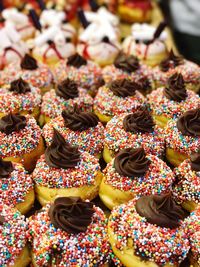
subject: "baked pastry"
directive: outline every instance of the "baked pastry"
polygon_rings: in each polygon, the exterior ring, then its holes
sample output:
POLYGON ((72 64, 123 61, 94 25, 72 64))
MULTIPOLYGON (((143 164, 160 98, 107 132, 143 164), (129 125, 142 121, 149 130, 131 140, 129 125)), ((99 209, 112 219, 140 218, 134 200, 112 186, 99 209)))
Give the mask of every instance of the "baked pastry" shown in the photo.
POLYGON ((53 119, 43 127, 43 135, 45 139, 47 145, 51 144, 53 136, 54 128, 64 137, 64 139, 72 145, 74 145, 96 157, 100 158, 101 154, 103 150, 104 138, 104 128, 102 124, 94 113, 81 111, 75 106, 70 110, 64 110, 60 116, 53 119))
POLYGON ((147 96, 147 100, 150 105, 154 119, 157 125, 163 128, 166 127, 167 123, 171 118, 176 117, 181 115, 188 110, 194 109, 200 107, 200 97, 192 91, 187 89, 187 87, 182 75, 179 73, 175 73, 169 78, 165 87, 161 87, 153 91, 147 96))
POLYGON ((72 108, 75 104, 83 111, 92 111, 93 104, 93 100, 91 96, 88 94, 86 90, 78 86, 78 84, 74 81, 68 78, 67 78, 61 82, 57 85, 55 90, 53 89, 52 89, 43 96, 42 101, 41 109, 40 124, 42 125, 50 121, 50 119, 56 118, 56 117, 60 116, 63 110, 66 109, 72 108))
POLYGON ((103 172, 104 176, 99 189, 99 195, 104 204, 110 209, 116 206, 127 202, 132 199, 136 199, 143 195, 158 194, 166 193, 170 191, 172 187, 172 183, 174 182, 174 177, 173 173, 166 163, 157 157, 152 155, 147 155, 142 147, 137 148, 127 148, 120 151, 117 155, 114 160, 107 165, 103 172))
POLYGON ((154 66, 158 65, 160 62, 168 57, 168 50, 166 45, 167 33, 163 31, 164 28, 166 24, 162 23, 159 24, 157 28, 151 25, 147 24, 141 24, 135 23, 131 28, 131 35, 125 38, 124 42, 123 40, 122 48, 125 53, 129 55, 133 55, 135 56, 145 64, 153 67, 154 66))
POLYGON ((195 153, 190 156, 190 159, 187 159, 183 162, 176 168, 175 167, 174 172, 176 179, 175 183, 173 186, 173 194, 175 197, 178 203, 179 203, 187 210, 191 212, 192 211, 200 204, 200 181, 199 177, 200 167, 200 155, 199 153, 195 153))
POLYGON ((141 89, 141 85, 135 82, 128 79, 117 79, 106 85, 99 88, 98 92, 94 100, 94 104, 93 108, 95 113, 103 123, 107 123, 113 116, 122 114, 123 113, 130 113, 145 105, 145 99, 143 95, 138 91, 141 89))
POLYGON ((78 197, 58 197, 53 203, 46 206, 37 214, 32 216, 29 220, 28 238, 32 245, 32 260, 33 266, 55 266, 59 267, 64 266, 98 266, 105 267, 110 259, 110 246, 108 241, 107 228, 107 220, 102 210, 88 201, 85 201, 78 197))
POLYGON ((0 118, 6 115, 11 112, 14 113, 20 113, 20 115, 24 115, 29 114, 38 119, 40 112, 41 98, 40 89, 32 86, 21 78, 12 81, 10 85, 4 86, 9 88, 0 88, 0 118))
POLYGON ((63 60, 58 63, 56 69, 55 67, 54 73, 55 81, 58 83, 62 81, 67 78, 71 79, 76 82, 77 82, 79 86, 85 89, 87 89, 90 94, 94 95, 95 92, 96 94, 96 86, 98 87, 102 82, 102 71, 100 67, 96 64, 93 62, 85 60, 85 59, 78 54, 76 54, 68 58, 68 60, 63 60))
POLYGON ((154 80, 156 84, 157 87, 165 85, 168 78, 175 73, 181 73, 186 84, 186 88, 193 91, 198 92, 200 88, 199 84, 200 82, 200 67, 196 64, 187 60, 180 56, 175 55, 173 51, 174 50, 171 50, 167 59, 163 60, 158 67, 154 68, 154 80))
POLYGON ((6 161, 10 161, 20 163, 22 163, 26 170, 30 171, 34 169, 37 160, 44 151, 44 146, 41 131, 34 118, 29 116, 21 116, 23 115, 9 113, 9 114, 5 116, 0 119, 0 156, 6 161))
POLYGON ((41 156, 37 163, 36 167, 33 173, 33 177, 35 184, 35 189, 36 195, 40 203, 44 205, 59 196, 78 196, 82 198, 91 200, 95 198, 98 194, 99 187, 102 177, 100 170, 100 166, 98 162, 98 159, 86 152, 80 152, 77 147, 72 146, 68 143, 67 143, 63 137, 58 131, 54 129, 54 133, 53 140, 50 146, 45 150, 45 155, 41 156))
POLYGON ((151 267, 164 266, 169 266, 173 267, 180 266, 181 263, 186 257, 190 247, 186 228, 184 226, 184 219, 186 215, 183 209, 175 203, 170 194, 166 194, 159 196, 153 195, 140 197, 136 202, 132 201, 126 204, 117 207, 113 210, 109 219, 108 227, 109 239, 113 251, 120 260, 123 266, 130 267, 135 266, 140 267, 153 266, 151 267))
POLYGON ((1 253, 0 262, 0 266, 4 267, 9 266, 19 267, 24 267, 28 266, 31 260, 27 244, 26 232, 27 226, 24 216, 21 215, 19 211, 6 205, 0 204, 0 249, 1 253))
POLYGON ((162 129, 155 124, 152 117, 150 113, 147 109, 139 109, 131 113, 125 113, 121 115, 113 117, 107 124, 105 130, 104 150, 103 157, 104 155, 104 160, 108 163, 113 159, 120 150, 126 148, 130 147, 135 148, 142 146, 147 154, 155 155, 162 158, 164 154, 165 148, 165 143, 162 129))
POLYGON ((193 109, 195 110, 190 110, 186 112, 181 116, 177 119, 173 119, 169 121, 165 129, 166 150, 166 158, 172 165, 177 166, 183 161, 187 158, 189 158, 191 154, 195 153, 199 151, 200 141, 200 109, 193 109))
POLYGON ((9 161, 3 161, 0 157, 0 203, 2 203, 6 205, 15 207, 16 208, 23 214, 27 213, 31 208, 34 202, 35 197, 34 192, 34 187, 33 183, 32 178, 31 176, 27 174, 22 165, 17 163, 13 163, 9 161))

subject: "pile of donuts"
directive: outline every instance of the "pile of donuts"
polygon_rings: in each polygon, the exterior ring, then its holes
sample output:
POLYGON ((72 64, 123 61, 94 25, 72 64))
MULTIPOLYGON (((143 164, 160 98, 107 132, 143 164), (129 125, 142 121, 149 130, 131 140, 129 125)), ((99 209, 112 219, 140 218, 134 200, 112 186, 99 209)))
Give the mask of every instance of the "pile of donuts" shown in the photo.
POLYGON ((80 21, 69 22, 64 11, 60 11, 54 8, 49 8, 40 0, 41 8, 39 13, 32 8, 21 10, 14 8, 3 8, 1 12, 0 45, 0 239, 0 267, 52 266, 87 267, 121 266, 130 267, 200 267, 200 95, 200 67, 176 54, 166 45, 167 35, 165 31, 165 23, 161 22, 157 28, 147 24, 133 23, 131 35, 121 41, 121 35, 119 18, 104 7, 100 7, 95 1, 90 1, 90 10, 79 9, 77 15, 80 21), (101 208, 95 202, 98 197, 102 203, 101 208), (34 204, 38 202, 41 208, 35 209, 34 204))

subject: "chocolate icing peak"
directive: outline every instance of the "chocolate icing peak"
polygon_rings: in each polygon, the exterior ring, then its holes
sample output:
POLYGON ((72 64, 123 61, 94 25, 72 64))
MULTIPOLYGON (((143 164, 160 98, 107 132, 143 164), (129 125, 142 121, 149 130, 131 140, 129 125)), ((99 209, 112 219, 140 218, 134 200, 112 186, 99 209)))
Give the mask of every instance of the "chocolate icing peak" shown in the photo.
POLYGON ((173 51, 172 48, 167 59, 163 60, 160 64, 160 69, 165 72, 169 70, 170 68, 174 68, 182 64, 183 64, 183 58, 180 56, 176 56, 173 51))
POLYGON ((26 127, 26 119, 25 117, 18 114, 9 113, 9 114, 5 116, 0 119, 0 131, 6 134, 7 135, 12 133, 13 132, 18 132, 26 127))
POLYGON ((66 232, 70 234, 77 234, 81 232, 85 232, 92 221, 92 217, 94 213, 93 205, 91 202, 87 202, 83 201, 80 197, 59 197, 61 198, 57 198, 51 206, 49 210, 49 216, 52 223, 56 228, 59 228, 66 232))
POLYGON ((0 157, 0 178, 8 178, 10 174, 13 170, 14 169, 13 166, 12 162, 8 161, 3 161, 0 157))
POLYGON ((22 60, 21 63, 21 65, 20 65, 22 69, 29 70, 34 70, 38 68, 38 65, 36 59, 35 59, 31 56, 29 54, 25 54, 25 55, 22 60))
POLYGON ((121 175, 131 177, 138 177, 144 175, 145 173, 148 169, 150 163, 149 159, 146 158, 146 156, 145 152, 143 148, 139 148, 135 149, 131 148, 127 148, 120 151, 117 155, 114 161, 114 167, 117 172, 121 175))
POLYGON ((156 195, 144 196, 138 199, 136 203, 136 210, 139 215, 146 218, 147 222, 158 225, 159 226, 174 229, 172 228, 177 228, 180 224, 180 220, 183 220, 186 216, 186 214, 182 208, 176 204, 171 195, 172 194, 165 194, 163 195, 156 195))
POLYGON ((79 68, 84 65, 87 65, 87 61, 81 56, 77 53, 69 57, 67 61, 67 65, 77 67, 75 68, 79 68))
POLYGON ((127 72, 130 73, 135 71, 139 69, 140 67, 139 62, 137 57, 131 55, 127 55, 121 52, 116 58, 114 64, 115 67, 119 69, 123 69, 122 70, 127 72))
POLYGON ((109 88, 114 94, 115 95, 121 97, 134 96, 136 90, 141 90, 141 88, 140 84, 137 83, 128 79, 117 79, 110 83, 109 88))
POLYGON ((67 78, 64 80, 59 84, 58 85, 56 91, 56 95, 57 95, 67 100, 70 99, 71 99, 75 98, 79 96, 78 86, 77 83, 72 80, 71 80, 68 78, 67 78))
POLYGON ((10 85, 9 91, 14 92, 18 94, 24 94, 31 91, 29 84, 21 78, 18 79, 13 81, 12 81, 10 85))
POLYGON ((164 94, 168 99, 173 100, 177 102, 181 102, 181 101, 186 99, 187 97, 187 92, 185 87, 185 83, 182 74, 178 73, 173 74, 168 80, 168 85, 164 90, 164 94))
POLYGON ((91 112, 83 112, 79 110, 78 109, 76 104, 73 109, 74 110, 65 110, 62 112, 62 116, 64 120, 65 124, 66 127, 74 131, 83 131, 89 129, 89 128, 97 126, 97 125, 99 121, 98 117, 93 113, 91 112))
POLYGON ((180 132, 184 135, 189 136, 200 136, 200 109, 193 109, 195 110, 190 110, 186 112, 181 116, 179 118, 177 122, 177 127, 180 132))
POLYGON ((191 154, 190 159, 191 168, 193 171, 200 172, 200 153, 193 153, 195 154, 191 154))
POLYGON ((123 121, 123 125, 124 129, 128 132, 138 133, 139 132, 144 133, 148 132, 147 133, 153 132, 154 124, 153 119, 151 115, 147 109, 140 109, 133 113, 126 116, 123 121))
POLYGON ((68 143, 65 140, 61 134, 55 129, 54 130, 53 140, 50 146, 46 149, 45 154, 46 163, 51 167, 56 168, 60 168, 65 169, 70 168, 74 168, 80 160, 80 154, 77 147, 73 147, 68 143))

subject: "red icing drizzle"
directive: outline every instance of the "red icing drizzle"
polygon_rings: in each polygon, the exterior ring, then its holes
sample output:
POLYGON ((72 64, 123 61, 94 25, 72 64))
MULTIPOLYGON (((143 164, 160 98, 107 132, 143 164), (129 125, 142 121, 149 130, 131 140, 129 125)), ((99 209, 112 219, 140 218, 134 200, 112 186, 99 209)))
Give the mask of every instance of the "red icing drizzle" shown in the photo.
POLYGON ((8 51, 12 51, 16 53, 19 57, 21 59, 22 59, 22 55, 15 49, 11 47, 8 47, 4 49, 4 52, 2 56, 1 57, 1 63, 0 68, 1 70, 5 67, 6 63, 6 55, 8 51))
POLYGON ((55 53, 59 59, 63 59, 63 58, 57 49, 54 43, 53 43, 51 44, 50 44, 48 48, 46 50, 43 55, 43 62, 46 63, 47 58, 47 54, 50 49, 51 51, 51 49, 55 51, 55 53))

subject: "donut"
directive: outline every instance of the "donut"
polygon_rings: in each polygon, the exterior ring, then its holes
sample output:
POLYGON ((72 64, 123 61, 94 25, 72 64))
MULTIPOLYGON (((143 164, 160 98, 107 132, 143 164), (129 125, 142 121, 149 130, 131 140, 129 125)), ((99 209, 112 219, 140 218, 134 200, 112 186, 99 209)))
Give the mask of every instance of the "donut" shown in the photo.
POLYGON ((200 97, 194 92, 190 90, 187 90, 186 84, 181 73, 176 73, 169 77, 166 87, 161 87, 153 91, 147 95, 147 100, 150 105, 153 115, 155 121, 158 126, 165 128, 169 120, 174 117, 178 117, 188 110, 200 107, 200 97))
POLYGON ((91 200, 95 198, 98 194, 99 187, 102 177, 99 164, 98 159, 86 152, 79 151, 77 147, 72 146, 68 143, 67 143, 63 137, 58 131, 54 129, 54 133, 52 142, 50 146, 45 150, 45 154, 41 156, 37 162, 35 170, 33 172, 33 179, 35 183, 35 188, 36 196, 40 203, 44 205, 49 202, 54 200, 58 196, 68 196, 72 195, 91 200))
POLYGON ((34 267, 41 266, 48 266, 52 265, 59 267, 66 265, 67 266, 95 266, 106 267, 110 258, 110 246, 108 241, 107 226, 107 220, 102 210, 90 202, 82 200, 80 197, 71 196, 69 197, 59 197, 52 203, 47 205, 37 214, 30 217, 28 224, 28 239, 32 245, 32 262, 34 267))
POLYGON ((153 155, 147 155, 142 147, 137 148, 127 148, 122 150, 116 155, 115 159, 108 164, 107 165, 103 172, 103 178, 100 187, 99 191, 99 195, 104 204, 110 209, 116 206, 127 202, 132 199, 136 199, 143 195, 158 194, 166 193, 170 191, 172 187, 172 183, 174 182, 174 177, 173 173, 166 163, 157 157, 153 155))
POLYGON ((152 154, 161 157, 164 155, 165 149, 165 143, 163 135, 163 130, 155 124, 152 117, 150 113, 147 109, 139 109, 132 113, 125 113, 121 115, 113 117, 107 124, 105 130, 104 153, 103 152, 104 159, 108 164, 120 150, 125 148, 130 147, 136 148, 142 146, 148 154, 152 154))
POLYGON ((94 107, 93 105, 94 112, 99 118, 101 122, 106 123, 110 120, 116 115, 119 115, 123 113, 133 112, 139 108, 145 106, 145 97, 138 91, 142 87, 137 83, 128 79, 117 79, 106 85, 99 88, 98 92, 94 99, 94 107))
POLYGON ((96 157, 100 158, 103 150, 104 138, 104 128, 102 124, 94 113, 90 112, 84 112, 77 108, 75 105, 72 110, 65 110, 62 112, 62 116, 57 117, 45 125, 43 129, 43 135, 47 145, 51 144, 53 136, 53 129, 55 128, 64 138, 68 142, 73 145, 74 145, 96 157))
POLYGON ((200 109, 193 109, 188 111, 187 111, 182 115, 176 119, 176 118, 170 120, 167 125, 164 132, 166 143, 166 158, 172 165, 177 166, 186 159, 190 157, 190 155, 199 151, 200 141, 200 130, 199 126, 200 124, 200 109))
POLYGON ((25 169, 29 171, 33 170, 35 166, 37 160, 44 151, 44 146, 41 131, 34 118, 29 116, 21 116, 23 115, 9 113, 9 114, 5 116, 0 119, 0 156, 6 161, 10 161, 20 163, 22 163, 25 169))
POLYGON ((188 236, 184 223, 186 215, 185 211, 179 206, 174 201, 170 194, 143 196, 136 201, 130 201, 128 204, 124 204, 114 208, 109 219, 108 226, 109 240, 114 253, 125 267, 144 267, 148 266, 153 267, 163 266, 167 267, 171 266, 176 267, 185 259, 190 248, 188 236))

